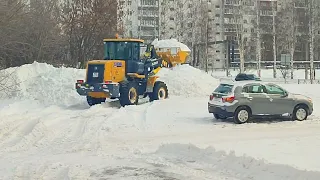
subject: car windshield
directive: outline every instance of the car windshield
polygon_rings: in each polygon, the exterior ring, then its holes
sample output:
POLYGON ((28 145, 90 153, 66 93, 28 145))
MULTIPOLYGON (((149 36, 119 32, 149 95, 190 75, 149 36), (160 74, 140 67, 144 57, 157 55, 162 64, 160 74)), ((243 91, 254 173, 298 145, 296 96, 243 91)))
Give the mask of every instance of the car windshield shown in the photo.
POLYGON ((220 84, 214 91, 214 93, 226 94, 230 94, 232 92, 233 86, 234 85, 226 84, 220 84))

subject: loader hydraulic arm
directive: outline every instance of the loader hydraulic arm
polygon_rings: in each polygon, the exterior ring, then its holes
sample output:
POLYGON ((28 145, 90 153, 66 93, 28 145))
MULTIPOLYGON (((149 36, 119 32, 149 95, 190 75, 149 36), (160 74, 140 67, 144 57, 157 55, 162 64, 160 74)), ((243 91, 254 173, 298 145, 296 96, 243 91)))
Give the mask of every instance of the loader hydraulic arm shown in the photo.
POLYGON ((161 59, 149 59, 145 61, 145 72, 146 77, 149 77, 155 75, 162 67, 163 66, 162 63, 163 60, 161 59))

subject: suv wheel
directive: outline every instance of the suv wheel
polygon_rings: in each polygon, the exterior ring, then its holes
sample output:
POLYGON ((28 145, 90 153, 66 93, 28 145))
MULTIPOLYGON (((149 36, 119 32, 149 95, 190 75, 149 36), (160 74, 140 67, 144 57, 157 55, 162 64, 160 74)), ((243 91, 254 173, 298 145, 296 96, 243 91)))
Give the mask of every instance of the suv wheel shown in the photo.
POLYGON ((249 108, 242 106, 238 108, 237 108, 236 112, 235 110, 234 119, 235 123, 242 124, 248 122, 249 119, 250 121, 251 116, 251 112, 249 108))
POLYGON ((307 119, 308 115, 308 111, 307 107, 302 105, 297 105, 299 106, 296 106, 293 112, 293 120, 295 120, 302 121, 307 119))

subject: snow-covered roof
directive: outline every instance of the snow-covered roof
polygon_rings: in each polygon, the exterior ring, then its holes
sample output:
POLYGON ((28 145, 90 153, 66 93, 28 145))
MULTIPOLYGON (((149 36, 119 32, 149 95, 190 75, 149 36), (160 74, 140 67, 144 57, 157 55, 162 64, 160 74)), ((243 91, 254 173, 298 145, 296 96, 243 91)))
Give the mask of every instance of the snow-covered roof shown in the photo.
POLYGON ((154 47, 156 48, 180 48, 182 52, 183 51, 190 52, 192 51, 188 48, 188 46, 180 42, 179 43, 177 39, 168 39, 160 40, 156 39, 152 42, 152 45, 156 46, 154 47))

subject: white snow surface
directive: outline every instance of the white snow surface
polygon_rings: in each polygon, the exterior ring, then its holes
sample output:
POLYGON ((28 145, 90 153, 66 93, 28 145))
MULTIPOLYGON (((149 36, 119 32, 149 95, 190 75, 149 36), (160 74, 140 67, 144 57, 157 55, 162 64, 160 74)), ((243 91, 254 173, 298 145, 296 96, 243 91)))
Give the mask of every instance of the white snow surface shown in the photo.
POLYGON ((208 97, 220 83, 217 79, 213 78, 211 75, 204 72, 198 69, 192 67, 189 65, 186 64, 182 65, 178 65, 172 69, 162 68, 157 76, 160 76, 159 80, 163 81, 168 85, 169 93, 175 95, 179 96, 198 97, 202 96, 208 97))
POLYGON ((1 93, 0 97, 6 97, 9 90, 10 94, 16 98, 23 99, 37 100, 44 105, 56 105, 67 106, 74 103, 79 103, 84 100, 76 94, 74 89, 77 79, 84 79, 85 75, 85 70, 81 70, 70 68, 56 68, 51 65, 40 63, 34 62, 33 64, 29 64, 18 67, 1 70, 2 74, 6 74, 10 75, 9 78, 6 78, 7 81, 5 85, 11 87, 5 91, 0 92, 1 93))
POLYGON ((160 40, 156 39, 152 42, 152 46, 153 45, 157 48, 180 48, 182 52, 183 51, 190 52, 192 51, 188 48, 188 46, 180 42, 176 39, 164 39, 160 40))
POLYGON ((0 99, 0 179, 32 180, 37 179, 74 179, 78 180, 97 179, 148 179, 152 180, 161 179, 171 179, 178 180, 188 179, 245 180, 249 179, 258 180, 284 180, 301 179, 316 180, 320 179, 320 160, 318 151, 320 147, 320 113, 317 111, 320 107, 319 85, 282 85, 291 92, 302 93, 314 99, 314 114, 305 121, 301 122, 283 121, 277 120, 256 122, 238 125, 228 121, 217 121, 207 111, 207 94, 214 89, 218 81, 204 73, 187 65, 179 66, 171 70, 167 69, 161 70, 160 76, 168 85, 171 95, 168 100, 143 103, 137 106, 120 107, 117 102, 107 103, 91 107, 86 105, 85 98, 77 96, 74 87, 74 82, 78 79, 84 79, 84 71, 67 68, 55 68, 46 64, 35 63, 8 70, 15 79, 9 82, 20 81, 15 86, 19 93, 12 93, 13 98, 0 99), (194 93, 195 88, 200 93, 194 93))

